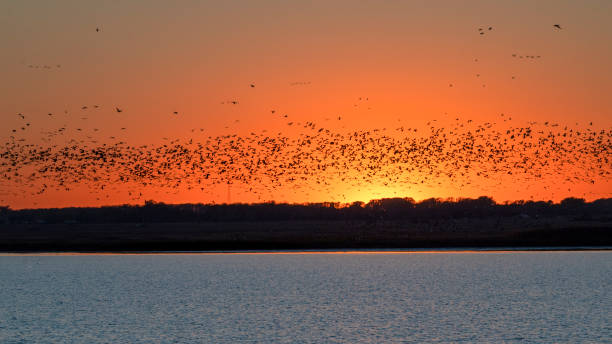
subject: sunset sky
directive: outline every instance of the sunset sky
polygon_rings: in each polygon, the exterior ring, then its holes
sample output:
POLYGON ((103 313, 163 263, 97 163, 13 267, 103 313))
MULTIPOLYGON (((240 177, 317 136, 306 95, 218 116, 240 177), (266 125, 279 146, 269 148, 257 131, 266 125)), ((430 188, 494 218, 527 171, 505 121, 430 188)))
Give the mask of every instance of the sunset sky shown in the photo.
MULTIPOLYGON (((0 143, 4 144, 25 121, 16 114, 23 114, 30 126, 18 136, 38 145, 46 132, 64 126, 68 128, 60 144, 92 134, 102 144, 113 136, 134 145, 163 144, 166 140, 236 134, 267 131, 297 138, 299 131, 277 115, 283 113, 296 122, 315 122, 339 132, 404 126, 423 129, 434 119, 438 127, 449 128, 457 118, 475 123, 498 122, 497 128, 526 126, 528 122, 553 122, 563 126, 609 131, 612 127, 612 1, 301 1, 23 1, 0 1, 0 143), (512 118, 512 123, 499 121, 501 114, 512 118)), ((612 196, 612 185, 609 174, 593 183, 580 183, 552 193, 543 188, 557 177, 520 185, 510 178, 479 186, 442 184, 407 189, 394 184, 363 185, 359 190, 340 183, 324 190, 314 186, 309 194, 281 188, 256 196, 239 187, 229 191, 225 186, 202 190, 143 189, 142 199, 136 200, 117 190, 95 198, 83 183, 70 191, 52 190, 32 197, 25 186, 5 181, 0 182, 0 203, 16 208, 33 207, 90 206, 141 202, 145 199, 175 203, 198 202, 249 202, 270 200, 296 202, 368 200, 383 197, 475 197, 488 194, 498 201, 525 199, 559 200, 570 195, 590 199, 612 196)), ((603 169, 612 170, 610 162, 603 169)))

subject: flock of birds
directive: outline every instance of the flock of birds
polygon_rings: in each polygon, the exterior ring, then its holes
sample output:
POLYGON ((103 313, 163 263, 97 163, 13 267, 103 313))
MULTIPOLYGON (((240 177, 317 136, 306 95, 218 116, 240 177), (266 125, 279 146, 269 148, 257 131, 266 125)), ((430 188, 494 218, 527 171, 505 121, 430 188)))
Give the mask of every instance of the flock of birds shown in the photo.
MULTIPOLYGON (((332 193, 338 182, 359 190, 366 185, 393 185, 406 188, 452 184, 460 188, 479 183, 490 184, 510 176, 516 183, 537 181, 547 178, 555 178, 570 185, 610 181, 612 168, 612 130, 593 130, 593 124, 569 126, 546 122, 514 127, 504 124, 512 119, 501 113, 496 121, 477 124, 471 120, 454 119, 452 125, 436 126, 436 120, 429 122, 427 131, 406 127, 386 128, 340 132, 310 121, 294 121, 287 115, 274 112, 274 116, 300 131, 297 135, 287 136, 280 132, 273 134, 264 131, 247 135, 223 135, 174 139, 162 144, 131 145, 117 136, 102 144, 92 136, 77 141, 66 126, 42 133, 42 143, 29 142, 24 136, 12 135, 0 150, 0 174, 5 182, 23 186, 22 190, 32 190, 32 196, 52 190, 67 190, 86 183, 97 196, 118 186, 136 200, 142 197, 142 188, 157 187, 170 191, 183 189, 205 191, 219 185, 231 184, 241 188, 246 192, 267 195, 282 187, 332 193)), ((29 120, 24 114, 17 114, 23 122, 29 120)), ((25 132, 29 126, 25 123, 19 130, 25 132)))
MULTIPOLYGON (((581 183, 610 182, 612 167, 612 129, 594 130, 593 124, 569 126, 546 122, 532 122, 517 126, 510 125, 511 117, 503 114, 491 121, 478 124, 472 121, 456 118, 438 127, 436 120, 429 122, 426 130, 402 126, 367 130, 341 131, 310 121, 296 121, 287 114, 272 110, 271 115, 297 130, 297 134, 270 133, 265 130, 244 135, 235 134, 173 139, 161 144, 130 145, 125 137, 111 136, 103 140, 95 137, 99 129, 70 128, 64 125, 56 129, 40 131, 39 141, 27 138, 32 126, 28 115, 17 113, 22 125, 12 129, 11 134, 0 148, 0 187, 13 195, 34 196, 50 191, 67 191, 85 184, 98 199, 113 192, 127 192, 133 201, 143 199, 143 189, 150 187, 175 192, 182 190, 196 190, 205 192, 221 185, 232 185, 252 194, 273 195, 276 188, 287 188, 306 193, 335 193, 335 185, 341 184, 358 190, 369 185, 392 185, 404 189, 430 187, 446 184, 461 188, 482 184, 482 188, 498 185, 509 178, 518 185, 548 178, 568 187, 581 183), (86 138, 77 139, 74 130, 87 134, 86 138)), ((360 97, 354 106, 366 105, 370 98, 360 97)), ((477 28, 481 35, 493 31, 493 27, 477 28)), ((80 110, 99 109, 100 105, 83 105, 80 110)), ((240 105, 237 99, 229 99, 221 104, 240 105)), ((310 81, 299 81, 289 86, 308 85, 310 81)), ((113 112, 122 113, 122 108, 113 105, 113 112)), ((203 132, 203 128, 193 128, 191 132, 203 132)), ((0 199, 9 196, 6 192, 0 195, 0 199)), ((541 58, 530 55, 524 58, 541 58)), ((520 59, 524 55, 512 55, 520 59)), ((256 88, 252 82, 248 87, 256 88)))
POLYGON ((529 59, 539 59, 542 57, 539 55, 524 55, 512 54, 512 57, 515 58, 524 59, 522 58, 529 59))
POLYGON ((27 67, 30 69, 44 69, 48 70, 53 69, 60 69, 61 67, 60 63, 53 66, 49 65, 37 65, 29 64, 27 67))

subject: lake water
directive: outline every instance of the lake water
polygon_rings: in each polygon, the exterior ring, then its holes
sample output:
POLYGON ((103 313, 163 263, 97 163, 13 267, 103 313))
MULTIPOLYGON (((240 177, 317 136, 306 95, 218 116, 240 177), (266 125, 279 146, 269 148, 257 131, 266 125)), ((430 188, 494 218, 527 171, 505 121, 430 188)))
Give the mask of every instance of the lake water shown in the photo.
POLYGON ((543 343, 612 343, 612 252, 407 253, 401 254, 285 254, 135 255, 15 256, 0 256, 0 343, 393 343, 416 342, 543 343))

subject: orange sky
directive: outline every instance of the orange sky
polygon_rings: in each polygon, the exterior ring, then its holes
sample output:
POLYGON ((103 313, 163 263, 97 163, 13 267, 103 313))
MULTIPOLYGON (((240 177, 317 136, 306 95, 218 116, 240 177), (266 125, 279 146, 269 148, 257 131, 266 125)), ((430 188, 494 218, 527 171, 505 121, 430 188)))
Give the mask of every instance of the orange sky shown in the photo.
MULTIPOLYGON (((612 26, 610 1, 550 1, 318 1, 304 2, 282 1, 129 1, 7 1, 0 3, 0 72, 4 82, 0 83, 0 142, 6 142, 23 121, 15 114, 24 113, 32 125, 18 136, 37 143, 46 131, 65 125, 71 134, 62 139, 80 138, 88 133, 106 143, 112 135, 132 144, 161 144, 164 138, 189 138, 193 128, 204 128, 203 136, 234 134, 243 135, 264 130, 295 137, 300 133, 269 112, 272 108, 294 120, 325 124, 327 118, 343 117, 342 121, 327 121, 330 128, 342 131, 404 126, 427 128, 426 122, 436 119, 441 128, 450 125, 455 117, 480 123, 497 120, 501 112, 511 116, 515 127, 533 121, 585 126, 592 121, 594 130, 609 130, 612 126, 612 26), (82 105, 100 105, 100 110, 81 110, 82 105), (231 100, 239 100, 239 105, 220 104, 231 100), (542 56, 536 59, 517 58, 524 55, 542 56), (124 110, 120 115, 114 111, 116 106, 124 110), (553 29, 553 24, 561 24, 562 30, 553 29), (485 35, 479 35, 479 27, 485 28, 485 35), (368 97, 367 104, 357 99, 368 97)), ((349 201, 396 196, 416 198, 493 196, 498 201, 521 199, 559 199, 569 196, 595 198, 612 196, 612 185, 608 177, 591 184, 577 184, 552 193, 542 188, 555 178, 518 186, 513 178, 479 187, 451 185, 407 189, 396 185, 364 185, 359 190, 340 183, 328 192, 313 188, 308 194, 289 189, 254 196, 235 185, 229 196, 231 202, 267 200, 296 202, 313 201, 349 201)), ((97 201, 85 187, 30 196, 22 186, 1 182, 0 202, 15 208, 137 203, 123 192, 107 193, 97 201)), ((225 186, 201 192, 145 189, 143 198, 169 202, 227 202, 229 193, 225 186)))

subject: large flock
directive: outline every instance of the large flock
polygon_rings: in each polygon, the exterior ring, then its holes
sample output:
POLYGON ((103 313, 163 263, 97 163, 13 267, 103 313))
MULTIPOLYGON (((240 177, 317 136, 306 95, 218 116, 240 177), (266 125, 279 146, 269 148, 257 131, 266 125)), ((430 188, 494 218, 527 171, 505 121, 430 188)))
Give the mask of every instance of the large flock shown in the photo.
MULTIPOLYGON (((252 194, 271 195, 278 188, 298 189, 330 194, 338 183, 357 189, 373 185, 392 185, 398 188, 434 186, 444 184, 461 188, 481 183, 483 191, 508 178, 518 185, 548 179, 565 185, 610 183, 612 167, 612 129, 595 129, 593 123, 569 125, 545 122, 531 122, 516 126, 507 115, 497 114, 488 122, 479 123, 459 118, 447 119, 442 126, 430 121, 426 130, 401 126, 393 128, 347 131, 336 130, 333 125, 294 120, 288 115, 272 109, 271 114, 292 127, 290 135, 263 131, 242 135, 202 136, 204 129, 192 129, 198 136, 169 139, 161 144, 129 145, 127 135, 96 140, 98 129, 70 128, 65 125, 41 131, 38 140, 28 139, 27 133, 32 130, 29 114, 17 113, 21 125, 11 129, 8 139, 0 148, 0 188, 4 189, 0 198, 6 197, 8 192, 24 196, 42 194, 51 190, 69 191, 75 187, 85 185, 98 197, 117 189, 128 192, 132 200, 142 199, 142 190, 150 187, 174 192, 185 189, 205 192, 221 185, 232 185, 252 194)), ((480 35, 492 32, 494 27, 477 28, 480 35)), ((99 105, 83 105, 80 110, 99 109, 99 105)), ((221 103, 238 106, 239 100, 231 99, 221 103)), ((122 108, 113 105, 113 112, 124 115, 122 108)), ((289 85, 309 85, 311 81, 300 81, 289 85)), ((540 55, 530 55, 526 58, 540 58, 540 55)), ((555 30, 561 30, 561 25, 554 25, 555 30)), ((52 120, 57 114, 47 113, 52 120)), ((170 114, 179 117, 178 110, 170 114)), ((516 59, 524 56, 513 54, 516 59)))
POLYGON ((87 184, 93 193, 100 194, 120 184, 137 200, 143 188, 160 187, 167 190, 198 189, 204 192, 220 184, 231 184, 253 193, 271 193, 278 187, 304 188, 328 193, 338 182, 358 189, 368 185, 425 186, 451 184, 460 188, 470 184, 482 183, 487 185, 509 175, 516 183, 534 181, 552 177, 570 184, 605 182, 610 181, 612 169, 612 129, 595 130, 592 123, 569 126, 545 122, 541 123, 531 122, 521 126, 510 126, 511 120, 502 114, 494 121, 478 124, 470 120, 452 119, 453 125, 437 126, 434 120, 426 130, 402 127, 342 132, 324 127, 316 123, 296 121, 285 115, 276 115, 288 125, 299 129, 299 133, 289 136, 282 133, 271 134, 266 131, 244 135, 203 136, 169 140, 162 144, 130 145, 120 137, 102 144, 92 136, 88 139, 56 140, 62 136, 72 137, 66 127, 44 132, 41 143, 30 142, 18 133, 27 131, 27 116, 19 114, 23 123, 0 149, 0 175, 5 182, 20 185, 34 193, 43 193, 51 189, 67 191, 77 185, 87 184))

